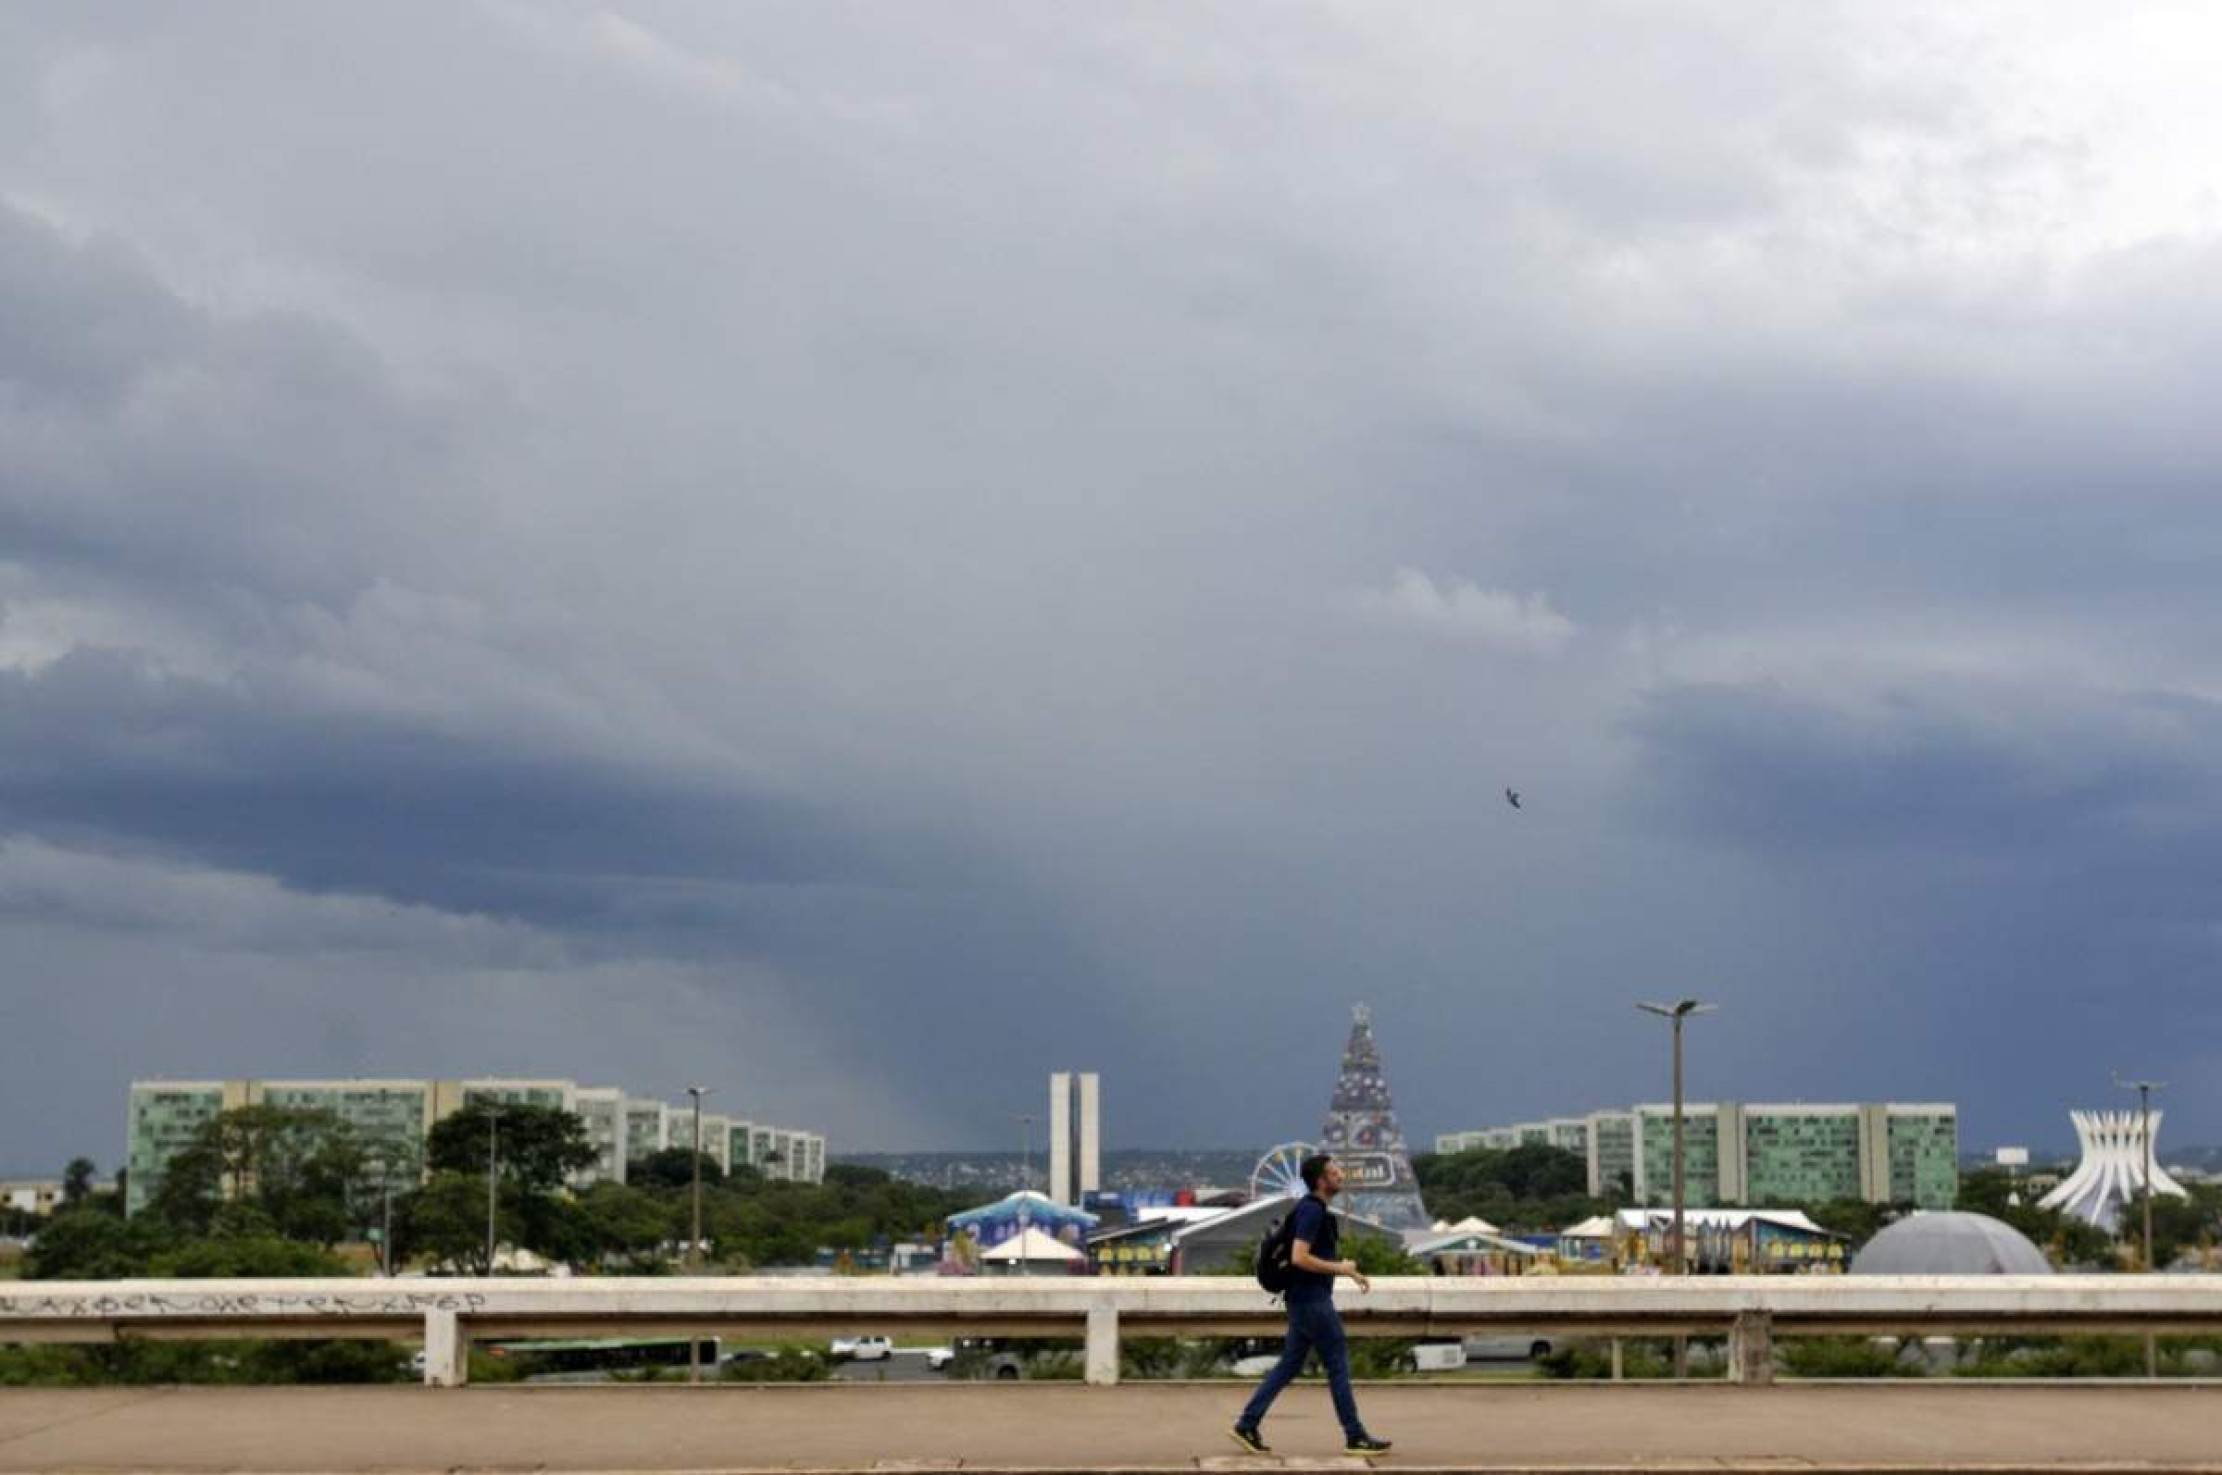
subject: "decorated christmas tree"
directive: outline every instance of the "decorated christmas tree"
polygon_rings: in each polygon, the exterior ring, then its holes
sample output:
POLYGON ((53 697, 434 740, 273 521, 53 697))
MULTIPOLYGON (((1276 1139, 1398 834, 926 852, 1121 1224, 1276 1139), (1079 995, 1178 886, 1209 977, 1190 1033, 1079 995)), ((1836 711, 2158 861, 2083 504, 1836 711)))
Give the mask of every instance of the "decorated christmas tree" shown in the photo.
POLYGON ((1342 1058, 1341 1071, 1321 1136, 1321 1148, 1344 1166, 1344 1188, 1337 1205, 1346 1212, 1398 1230, 1428 1227, 1429 1223, 1382 1069, 1368 1006, 1360 1004, 1353 1008, 1353 1023, 1342 1058))

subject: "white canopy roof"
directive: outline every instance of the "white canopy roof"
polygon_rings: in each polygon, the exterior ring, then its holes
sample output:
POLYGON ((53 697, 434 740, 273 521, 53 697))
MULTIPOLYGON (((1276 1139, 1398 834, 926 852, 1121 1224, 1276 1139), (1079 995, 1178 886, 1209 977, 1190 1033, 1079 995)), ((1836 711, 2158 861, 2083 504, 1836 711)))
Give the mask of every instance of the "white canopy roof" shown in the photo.
POLYGON ((1541 1247, 1485 1230, 1459 1230, 1442 1234, 1426 1234, 1406 1243, 1407 1254, 1418 1256, 1447 1252, 1466 1253, 1492 1250, 1507 1254, 1528 1257, 1538 1256, 1546 1253, 1541 1247))
POLYGON ((1030 1226, 1020 1234, 1005 1240, 982 1254, 982 1260, 999 1263, 1025 1261, 1071 1262, 1085 1258, 1084 1254, 1061 1242, 1043 1230, 1030 1226))
MULTIPOLYGON (((1736 1229, 1755 1219, 1787 1228, 1818 1234, 1829 1232, 1799 1210, 1724 1208, 1691 1208, 1684 1209, 1684 1226, 1736 1229)), ((1629 1208, 1618 1211, 1617 1218, 1620 1227, 1633 1231, 1641 1231, 1663 1221, 1671 1222, 1674 1213, 1671 1208, 1629 1208)))

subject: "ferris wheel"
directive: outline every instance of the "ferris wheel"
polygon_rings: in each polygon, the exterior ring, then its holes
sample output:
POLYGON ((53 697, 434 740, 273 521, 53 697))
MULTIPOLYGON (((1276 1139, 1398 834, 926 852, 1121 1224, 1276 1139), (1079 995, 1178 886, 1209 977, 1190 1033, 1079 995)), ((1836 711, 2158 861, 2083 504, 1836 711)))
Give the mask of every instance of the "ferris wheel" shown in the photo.
POLYGON ((1309 1143, 1290 1142, 1274 1146, 1259 1159, 1252 1172, 1249 1185, 1250 1198, 1254 1201, 1265 1198, 1302 1196, 1307 1190, 1300 1173, 1301 1162, 1314 1151, 1309 1143))

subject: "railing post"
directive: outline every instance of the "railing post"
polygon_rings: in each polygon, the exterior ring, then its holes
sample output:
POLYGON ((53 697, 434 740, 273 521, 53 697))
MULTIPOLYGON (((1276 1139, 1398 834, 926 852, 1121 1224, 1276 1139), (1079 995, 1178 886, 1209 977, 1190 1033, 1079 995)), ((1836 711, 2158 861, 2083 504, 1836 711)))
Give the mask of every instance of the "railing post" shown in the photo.
POLYGON ((1729 1334, 1727 1378, 1729 1382, 1757 1386, 1770 1385, 1773 1380, 1773 1356, 1771 1314, 1762 1310, 1743 1310, 1736 1314, 1729 1334))
POLYGON ((1119 1314, 1116 1307, 1096 1306, 1087 1310, 1085 1353, 1085 1381, 1092 1385, 1115 1385, 1118 1380, 1120 1358, 1119 1351, 1119 1314))
POLYGON ((1617 1336, 1610 1339, 1610 1376, 1612 1381, 1622 1381, 1624 1377, 1624 1364, 1623 1341, 1617 1336))
POLYGON ((459 1387, 467 1383, 469 1339, 454 1309, 430 1309, 425 1314, 425 1358, 424 1381, 427 1386, 459 1387))

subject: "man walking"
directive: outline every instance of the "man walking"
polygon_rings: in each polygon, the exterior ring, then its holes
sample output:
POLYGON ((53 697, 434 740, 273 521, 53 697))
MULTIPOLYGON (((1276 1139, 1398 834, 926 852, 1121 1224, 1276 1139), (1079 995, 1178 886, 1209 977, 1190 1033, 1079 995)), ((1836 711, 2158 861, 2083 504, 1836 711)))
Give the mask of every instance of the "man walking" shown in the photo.
POLYGON ((1260 1431, 1262 1420, 1281 1390, 1300 1372, 1309 1353, 1316 1351, 1328 1379, 1337 1416, 1345 1432, 1347 1453, 1370 1456, 1387 1452, 1391 1442, 1370 1436, 1359 1419, 1351 1384, 1345 1334, 1332 1300, 1333 1279, 1344 1274, 1355 1280, 1362 1292, 1370 1290, 1370 1282, 1353 1261, 1336 1259, 1340 1226, 1328 1206, 1343 1184, 1342 1168, 1328 1154, 1308 1156, 1299 1167, 1308 1192, 1293 1211, 1289 1286, 1284 1294, 1289 1326, 1282 1357, 1266 1375, 1233 1426, 1232 1436, 1247 1452, 1269 1453, 1260 1431))

